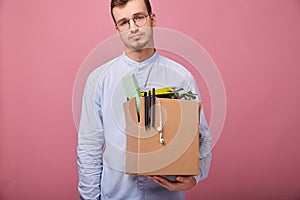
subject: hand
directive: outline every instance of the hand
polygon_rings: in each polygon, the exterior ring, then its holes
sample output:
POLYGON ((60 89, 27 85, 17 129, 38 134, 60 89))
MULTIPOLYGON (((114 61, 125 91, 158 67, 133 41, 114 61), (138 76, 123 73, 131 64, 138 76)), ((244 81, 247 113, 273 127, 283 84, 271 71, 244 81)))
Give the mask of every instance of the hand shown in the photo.
POLYGON ((163 187, 164 187, 170 191, 186 190, 190 189, 195 186, 196 182, 195 178, 192 176, 178 176, 176 177, 176 181, 171 181, 161 176, 149 176, 147 177, 151 179, 154 181, 163 187))

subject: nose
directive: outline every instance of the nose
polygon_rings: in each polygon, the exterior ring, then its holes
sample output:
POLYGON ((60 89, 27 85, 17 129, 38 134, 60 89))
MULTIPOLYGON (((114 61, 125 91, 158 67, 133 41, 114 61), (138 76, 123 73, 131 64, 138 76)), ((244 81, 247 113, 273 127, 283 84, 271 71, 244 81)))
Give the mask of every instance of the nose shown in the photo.
POLYGON ((135 23, 133 19, 131 19, 128 21, 130 28, 131 31, 135 31, 138 30, 138 27, 135 23))

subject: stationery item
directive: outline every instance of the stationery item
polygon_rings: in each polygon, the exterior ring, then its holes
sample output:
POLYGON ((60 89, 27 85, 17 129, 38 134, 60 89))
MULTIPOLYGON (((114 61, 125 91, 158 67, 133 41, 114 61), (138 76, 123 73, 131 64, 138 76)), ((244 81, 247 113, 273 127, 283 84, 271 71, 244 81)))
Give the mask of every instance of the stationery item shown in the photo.
MULTIPOLYGON (((155 89, 155 96, 161 98, 167 98, 176 99, 176 96, 174 92, 174 88, 172 87, 164 87, 166 88, 161 88, 155 89)), ((141 96, 143 96, 143 93, 141 93, 141 96)))
POLYGON ((139 118, 140 108, 140 88, 139 88, 137 80, 135 74, 133 74, 129 76, 124 76, 122 79, 123 88, 125 89, 126 94, 128 99, 136 98, 136 103, 138 116, 139 118))
POLYGON ((148 93, 148 99, 147 97, 148 104, 147 102, 148 106, 147 111, 148 112, 147 117, 148 115, 147 124, 147 129, 151 128, 150 127, 151 119, 151 108, 152 104, 151 106, 152 101, 151 98, 152 100, 151 91, 150 89, 148 93))
POLYGON ((155 88, 153 88, 152 91, 152 127, 155 128, 155 97, 156 99, 155 94, 155 88))
POLYGON ((148 118, 148 109, 147 111, 148 106, 148 102, 147 98, 148 98, 147 92, 144 92, 144 115, 145 127, 146 131, 148 127, 147 128, 148 118))
POLYGON ((158 100, 159 116, 159 126, 157 127, 157 131, 159 134, 159 140, 161 144, 165 144, 164 143, 162 128, 162 120, 163 122, 162 113, 161 104, 159 98, 158 100))

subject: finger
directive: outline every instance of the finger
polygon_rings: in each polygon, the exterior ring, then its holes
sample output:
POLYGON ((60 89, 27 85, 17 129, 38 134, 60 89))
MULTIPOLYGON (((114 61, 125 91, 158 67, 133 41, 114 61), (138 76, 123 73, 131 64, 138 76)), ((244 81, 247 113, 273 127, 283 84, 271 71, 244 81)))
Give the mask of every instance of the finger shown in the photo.
POLYGON ((172 187, 174 183, 163 177, 159 176, 152 176, 151 179, 155 181, 155 182, 169 190, 171 190, 172 187))
POLYGON ((160 181, 159 181, 155 178, 153 176, 149 176, 147 177, 158 183, 160 183, 160 181))
POLYGON ((189 187, 192 187, 196 185, 196 179, 192 176, 177 176, 176 179, 180 185, 181 184, 189 187))
POLYGON ((152 180, 161 186, 165 188, 169 189, 168 185, 167 185, 163 182, 161 182, 161 181, 154 178, 152 178, 152 180))
POLYGON ((167 185, 168 184, 172 182, 167 179, 161 176, 153 176, 152 178, 158 181, 167 185))
POLYGON ((184 182, 184 177, 180 176, 177 176, 176 179, 176 181, 180 182, 184 182))
POLYGON ((177 176, 176 179, 176 181, 181 182, 185 182, 190 180, 191 178, 191 176, 177 176))

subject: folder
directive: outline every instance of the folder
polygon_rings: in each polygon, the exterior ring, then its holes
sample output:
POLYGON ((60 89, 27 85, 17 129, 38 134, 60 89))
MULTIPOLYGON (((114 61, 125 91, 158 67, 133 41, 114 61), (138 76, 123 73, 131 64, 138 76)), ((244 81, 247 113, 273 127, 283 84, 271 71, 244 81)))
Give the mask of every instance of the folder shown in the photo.
POLYGON ((139 99, 140 95, 140 88, 139 88, 137 80, 135 74, 133 74, 129 76, 124 76, 122 79, 122 81, 123 87, 126 93, 126 94, 129 99, 135 98, 137 99, 136 103, 137 109, 137 113, 141 112, 140 111, 140 103, 139 99))

